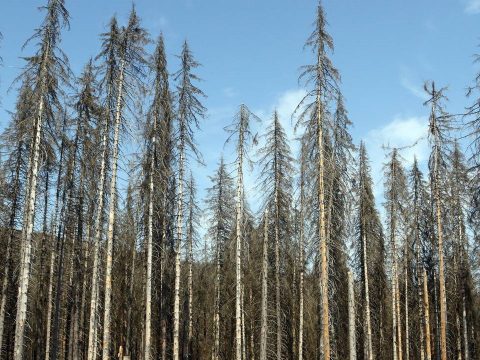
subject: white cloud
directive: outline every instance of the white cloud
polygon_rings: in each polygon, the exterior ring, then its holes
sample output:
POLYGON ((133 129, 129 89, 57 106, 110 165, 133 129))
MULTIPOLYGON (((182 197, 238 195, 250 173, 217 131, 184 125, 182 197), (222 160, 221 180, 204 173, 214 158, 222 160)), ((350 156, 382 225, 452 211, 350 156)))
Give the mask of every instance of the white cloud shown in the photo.
POLYGON ((466 13, 471 14, 476 14, 480 13, 480 0, 468 0, 466 4, 465 11, 466 13))
POLYGON ((394 120, 382 127, 370 130, 365 139, 366 148, 369 155, 374 185, 374 192, 376 197, 377 203, 381 204, 383 201, 383 166, 388 160, 386 157, 390 149, 398 148, 400 156, 404 159, 404 163, 407 169, 412 165, 415 157, 416 157, 421 168, 425 168, 429 154, 429 149, 426 137, 427 131, 427 118, 423 117, 404 117, 396 116, 394 120))

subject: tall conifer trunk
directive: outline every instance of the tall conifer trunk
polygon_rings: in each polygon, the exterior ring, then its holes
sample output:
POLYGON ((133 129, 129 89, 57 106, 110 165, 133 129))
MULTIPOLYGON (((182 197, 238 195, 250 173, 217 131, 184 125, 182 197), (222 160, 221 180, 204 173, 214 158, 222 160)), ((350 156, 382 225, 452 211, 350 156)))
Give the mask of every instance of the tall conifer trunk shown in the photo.
POLYGON ((355 321, 356 317, 355 310, 355 299, 354 288, 353 275, 350 270, 348 273, 348 304, 349 324, 348 329, 349 327, 349 360, 357 360, 356 345, 356 330, 355 321))
POLYGON ((268 209, 266 209, 264 217, 264 230, 263 239, 262 262, 262 272, 261 305, 261 319, 260 342, 260 360, 267 360, 267 347, 268 325, 267 313, 268 295, 268 223, 269 219, 268 214, 268 209))

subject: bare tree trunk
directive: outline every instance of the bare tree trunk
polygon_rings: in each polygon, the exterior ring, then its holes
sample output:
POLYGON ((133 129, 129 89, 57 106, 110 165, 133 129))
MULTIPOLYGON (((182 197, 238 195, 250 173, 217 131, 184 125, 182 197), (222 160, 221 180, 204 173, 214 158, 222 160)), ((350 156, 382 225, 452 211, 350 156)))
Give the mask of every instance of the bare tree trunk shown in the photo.
POLYGON ((113 247, 113 241, 115 218, 116 196, 117 166, 118 168, 119 139, 122 105, 125 63, 125 59, 121 59, 120 70, 118 82, 118 89, 115 113, 115 121, 113 145, 112 170, 112 174, 110 187, 108 228, 107 233, 105 280, 104 309, 102 356, 102 360, 109 360, 111 336, 110 326, 111 318, 111 304, 112 282, 113 247))
POLYGON ((456 314, 456 327, 457 333, 456 340, 457 356, 457 360, 462 360, 462 354, 461 335, 460 336, 461 332, 460 320, 458 314, 456 314))
POLYGON ((396 314, 397 322, 396 320, 397 325, 398 343, 398 360, 402 360, 403 358, 403 354, 402 327, 401 319, 400 304, 400 293, 399 286, 398 269, 395 265, 396 270, 395 273, 396 281, 395 279, 396 292, 395 290, 396 299, 396 314))
POLYGON ((242 331, 241 296, 242 288, 241 290, 242 278, 242 233, 243 211, 243 190, 242 192, 243 184, 243 144, 244 138, 243 129, 240 129, 240 138, 239 142, 242 147, 239 152, 238 157, 237 169, 238 173, 237 178, 237 193, 236 216, 236 251, 235 255, 236 261, 236 280, 235 321, 235 360, 242 360, 242 331))
POLYGON ((278 175, 279 174, 275 173, 276 180, 275 191, 275 200, 274 198, 275 206, 275 293, 276 291, 275 298, 276 324, 276 356, 277 360, 281 360, 282 356, 282 323, 281 314, 280 291, 280 255, 279 222, 279 215, 278 192, 278 175))
POLYGON ((0 309, 0 359, 2 352, 4 326, 5 320, 4 322, 6 312, 7 294, 10 272, 10 263, 11 249, 10 249, 12 241, 13 233, 13 229, 9 229, 9 233, 10 233, 8 238, 5 262, 5 266, 4 277, 2 284, 2 293, 0 309))
POLYGON ((470 360, 469 346, 468 333, 467 320, 466 311, 465 300, 465 296, 463 296, 462 301, 462 309, 463 329, 463 333, 465 360, 470 360))
MULTIPOLYGON (((188 296, 188 322, 187 345, 187 359, 191 359, 192 353, 193 324, 193 235, 191 227, 192 226, 190 223, 188 234, 188 296)), ((189 206, 193 206, 192 202, 189 206)), ((190 221, 194 221, 191 218, 190 221)))
POLYGON ((300 263, 299 286, 299 322, 298 345, 298 360, 303 360, 303 345, 304 311, 304 273, 305 269, 304 248, 304 234, 303 211, 303 203, 302 206, 302 211, 300 229, 300 263))
POLYGON ((268 223, 269 219, 268 214, 268 209, 266 209, 264 219, 264 233, 263 246, 262 269, 262 284, 261 307, 261 321, 260 344, 260 355, 259 360, 267 360, 267 341, 268 329, 267 320, 268 288, 268 223))
POLYGON ((74 360, 83 359, 85 358, 84 349, 83 343, 85 342, 85 336, 84 332, 85 320, 86 297, 87 289, 87 274, 89 259, 89 242, 91 234, 90 235, 91 230, 90 221, 88 221, 86 229, 86 237, 87 241, 85 241, 84 259, 83 270, 82 293, 80 307, 80 327, 78 339, 78 343, 75 345, 78 349, 78 359, 74 357, 74 360))
POLYGON ((425 348, 424 319, 423 296, 423 286, 422 282, 423 277, 422 268, 420 257, 420 241, 418 225, 419 223, 418 215, 418 211, 419 210, 415 209, 415 245, 416 267, 416 272, 418 303, 418 313, 420 325, 420 335, 420 360, 425 360, 425 348))
MULTIPOLYGON (((105 116, 104 126, 102 138, 102 154, 100 168, 98 192, 98 205, 96 210, 96 214, 94 226, 93 253, 93 257, 90 306, 89 319, 88 346, 87 360, 95 360, 97 353, 98 304, 99 290, 100 241, 102 229, 102 222, 104 203, 104 194, 106 179, 106 166, 108 154, 109 132, 110 127, 109 112, 103 116, 105 116)), ((109 89, 109 93, 113 90, 109 89)))
POLYGON ((177 209, 178 213, 177 220, 177 239, 175 255, 175 272, 174 295, 174 302, 173 347, 173 360, 179 360, 179 335, 180 313, 180 297, 181 255, 181 244, 183 237, 183 197, 184 169, 184 139, 181 139, 180 154, 178 188, 177 209))
POLYGON ((152 267, 153 245, 153 210, 154 184, 153 177, 155 169, 154 165, 155 161, 156 136, 157 122, 157 118, 155 114, 153 117, 153 128, 152 141, 150 153, 150 163, 149 186, 149 204, 148 208, 147 251, 146 287, 145 304, 145 341, 144 352, 145 360, 150 360, 151 356, 151 324, 152 302, 152 267))
POLYGON ((423 269, 423 298, 425 329, 425 344, 426 356, 426 360, 431 360, 432 356, 431 347, 431 340, 430 321, 430 317, 429 312, 430 314, 429 304, 428 283, 427 274, 425 269, 423 269))
POLYGON ((405 268, 405 354, 406 360, 410 360, 409 329, 409 307, 408 286, 408 249, 406 246, 405 255, 405 263, 406 261, 405 268))
MULTIPOLYGON (((319 154, 318 173, 319 180, 318 191, 319 213, 319 242, 320 264, 320 278, 321 300, 321 307, 322 337, 324 360, 330 360, 330 344, 329 321, 328 281, 329 277, 328 270, 326 229, 325 216, 325 199, 324 176, 324 160, 323 137, 323 119, 322 106, 319 89, 317 89, 317 97, 316 101, 317 107, 318 137, 317 142, 319 154)), ((318 61, 319 65, 321 62, 320 57, 318 61)))
POLYGON ((397 338, 397 326, 396 305, 396 283, 395 279, 396 277, 395 275, 396 271, 394 266, 392 266, 392 278, 391 282, 392 302, 392 341, 393 355, 393 359, 396 360, 398 359, 397 338))
MULTIPOLYGON (((255 319, 251 317, 250 322, 250 339, 249 360, 255 360, 255 319)), ((253 298, 253 292, 251 288, 250 287, 249 294, 249 304, 251 309, 254 305, 253 298)))
MULTIPOLYGON (((165 280, 166 256, 166 248, 167 226, 166 213, 165 211, 162 221, 162 239, 161 250, 160 273, 160 292, 161 318, 160 323, 161 321, 161 360, 166 360, 167 334, 166 323, 165 310, 165 303, 164 305, 165 297, 165 288, 164 284, 165 280)), ((166 209, 167 203, 167 185, 165 185, 164 192, 164 203, 166 209)))
POLYGON ((443 239, 442 216, 439 190, 438 157, 438 147, 436 147, 434 161, 434 195, 436 210, 436 218, 438 242, 439 272, 440 320, 440 336, 441 360, 447 360, 447 340, 446 336, 447 314, 445 280, 444 269, 445 269, 444 262, 443 239))
POLYGON ((365 298, 365 321, 367 329, 367 353, 368 351, 367 358, 369 360, 373 360, 374 356, 373 354, 372 335, 371 317, 370 300, 369 280, 368 269, 367 252, 366 248, 367 246, 365 230, 362 235, 363 246, 363 268, 364 276, 365 298))
POLYGON ((242 360, 246 360, 246 344, 245 323, 245 307, 244 294, 245 292, 244 285, 242 282, 241 301, 241 322, 242 334, 241 332, 242 340, 242 360))
POLYGON ((20 171, 23 143, 21 140, 17 148, 18 154, 16 162, 14 185, 14 195, 11 207, 10 219, 9 220, 8 236, 5 261, 4 276, 2 283, 0 311, 0 358, 1 358, 3 346, 3 336, 5 324, 5 320, 7 300, 7 295, 10 273, 11 251, 12 242, 14 235, 14 228, 17 215, 18 202, 20 189, 20 171))
MULTIPOLYGON (((129 300, 133 302, 134 294, 134 283, 135 279, 136 259, 137 254, 136 245, 136 239, 134 236, 131 251, 132 254, 129 284, 129 300)), ((126 355, 131 356, 132 350, 132 343, 131 345, 132 337, 132 307, 130 306, 127 313, 127 333, 126 338, 125 351, 126 355)), ((134 224, 134 228, 137 226, 134 224)))
POLYGON ((216 263, 215 286, 215 304, 213 324, 214 324, 214 346, 212 354, 212 360, 219 360, 220 342, 220 303, 221 287, 220 281, 221 273, 220 246, 219 239, 217 236, 216 247, 216 263))
POLYGON ((22 233, 22 245, 20 269, 15 327, 14 356, 14 360, 22 360, 24 348, 24 337, 27 313, 28 290, 30 277, 32 245, 32 237, 34 221, 36 191, 38 174, 40 151, 40 144, 42 136, 43 119, 45 103, 44 95, 46 88, 46 64, 47 60, 50 56, 50 44, 47 40, 43 56, 41 69, 39 74, 41 83, 39 89, 39 100, 35 123, 33 142, 29 159, 25 200, 26 204, 22 233))
POLYGON ((349 360, 357 360, 356 345, 356 330, 355 321, 356 317, 355 310, 355 302, 354 285, 352 271, 348 271, 348 301, 349 307, 348 305, 349 319, 349 360))

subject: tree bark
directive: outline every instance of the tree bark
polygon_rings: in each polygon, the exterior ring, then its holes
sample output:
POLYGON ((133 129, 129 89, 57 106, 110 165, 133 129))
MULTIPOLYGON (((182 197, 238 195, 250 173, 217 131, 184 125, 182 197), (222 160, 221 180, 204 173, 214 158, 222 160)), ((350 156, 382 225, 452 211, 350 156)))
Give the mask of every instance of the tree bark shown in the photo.
POLYGON ((432 356, 431 347, 431 342, 430 321, 430 317, 429 312, 430 314, 429 304, 428 283, 427 274, 425 269, 423 269, 423 296, 424 316, 425 336, 425 340, 426 360, 431 360, 432 356))
POLYGON ((465 300, 465 296, 463 296, 462 301, 462 309, 463 329, 464 350, 465 358, 465 360, 470 360, 469 344, 468 335, 467 316, 466 311, 465 300))
POLYGON ((152 303, 152 268, 153 246, 153 211, 154 189, 154 183, 153 179, 155 168, 156 128, 157 130, 157 116, 153 115, 153 130, 151 147, 150 152, 150 158, 149 191, 148 221, 147 238, 147 258, 146 281, 145 310, 145 337, 144 352, 145 360, 150 360, 151 356, 151 325, 152 303))
MULTIPOLYGON (((405 354, 406 360, 410 360, 410 356, 409 333, 409 310, 408 283, 409 285, 408 278, 408 273, 409 275, 408 268, 409 264, 408 259, 409 259, 408 252, 408 248, 409 247, 405 246, 405 277, 404 275, 405 281, 405 335, 405 354)), ((407 246, 407 242, 406 240, 406 244, 407 246)))
MULTIPOLYGON (((187 345, 187 360, 191 359, 192 355, 192 349, 193 327, 193 232, 192 225, 190 222, 188 232, 188 280, 188 322, 187 345)), ((193 203, 190 203, 190 221, 193 221, 192 216, 192 211, 193 203)), ((193 197, 189 200, 193 201, 193 197)))
POLYGON ((24 349, 24 336, 26 323, 27 313, 28 290, 30 277, 32 249, 32 239, 34 220, 36 192, 38 174, 40 151, 40 144, 42 136, 43 120, 45 103, 44 94, 46 90, 46 73, 47 69, 46 65, 47 61, 50 57, 50 44, 48 39, 42 59, 42 63, 39 75, 40 79, 39 96, 39 100, 35 123, 33 142, 29 159, 27 178, 26 194, 25 199, 26 203, 22 233, 22 248, 18 290, 14 347, 14 360, 22 360, 24 349))
MULTIPOLYGON (((319 183, 318 188, 319 216, 319 242, 320 264, 320 278, 321 316, 322 334, 321 338, 323 345, 324 360, 330 360, 330 345, 329 322, 329 315, 328 282, 329 276, 328 271, 327 250, 326 228, 325 199, 324 172, 324 156, 323 133, 323 117, 321 96, 320 92, 320 88, 317 88, 316 95, 317 119, 318 134, 317 143, 319 155, 318 170, 319 183)), ((318 67, 322 62, 319 51, 317 61, 318 67)))
MULTIPOLYGON (((276 356, 277 360, 282 360, 282 324, 281 313, 280 290, 280 250, 279 227, 279 214, 278 191, 279 184, 278 179, 278 173, 276 168, 275 170, 275 176, 276 180, 275 189, 275 200, 274 198, 275 206, 275 300, 276 322, 276 356)), ((275 163, 277 161, 275 158, 275 163)))
POLYGON ((20 177, 21 159, 23 146, 23 142, 20 141, 17 149, 18 153, 15 169, 14 186, 14 192, 11 206, 11 210, 8 227, 8 236, 5 260, 4 277, 2 282, 0 312, 0 359, 2 354, 3 344, 3 336, 5 325, 5 320, 7 300, 7 293, 9 284, 11 256, 12 250, 11 248, 15 230, 14 228, 18 209, 18 203, 20 192, 20 177))
POLYGON ((434 162, 434 194, 436 217, 438 242, 439 272, 440 320, 440 346, 441 360, 447 360, 447 339, 446 335, 447 317, 446 294, 445 284, 444 263, 443 238, 442 215, 440 197, 438 166, 438 146, 435 147, 434 162))
POLYGON ((112 282, 113 247, 113 241, 115 218, 116 196, 117 166, 118 168, 119 138, 122 107, 125 63, 125 59, 121 59, 120 70, 118 81, 118 90, 116 103, 115 116, 114 136, 113 143, 112 172, 111 182, 110 186, 108 227, 107 234, 106 257, 105 280, 104 308, 102 355, 102 360, 109 360, 111 336, 110 326, 111 318, 111 304, 112 282))
POLYGON ((180 297, 181 263, 181 244, 183 236, 183 197, 184 169, 184 154, 185 148, 184 143, 184 139, 181 139, 180 154, 178 188, 177 209, 178 213, 177 220, 177 238, 175 256, 175 274, 174 291, 173 336, 173 360, 179 360, 179 336, 180 314, 180 297))
POLYGON ((356 317, 355 310, 355 301, 354 286, 352 271, 348 271, 348 303, 349 325, 349 360, 357 360, 356 347, 356 330, 355 321, 356 317))
MULTIPOLYGON (((216 256, 215 254, 216 262, 215 285, 215 304, 213 324, 214 324, 214 345, 212 355, 212 360, 219 360, 220 342, 220 305, 221 287, 220 280, 221 276, 221 272, 220 245, 221 238, 217 232, 216 247, 216 256)), ((221 189, 222 184, 219 184, 219 188, 221 189)))
POLYGON ((259 360, 267 360, 267 347, 268 325, 267 320, 268 288, 268 223, 269 219, 268 214, 268 209, 266 209, 264 219, 264 235, 263 242, 262 265, 262 284, 261 307, 261 321, 260 344, 260 356, 259 360))
POLYGON ((367 330, 367 347, 366 345, 367 353, 367 360, 373 360, 374 356, 373 355, 372 334, 371 319, 370 298, 369 279, 368 271, 367 250, 366 251, 367 244, 366 240, 365 229, 362 235, 363 246, 363 266, 364 276, 365 298, 365 319, 367 330))
MULTIPOLYGON (((97 311, 98 308, 99 286, 100 239, 102 231, 102 223, 104 203, 104 195, 106 179, 106 169, 108 154, 108 149, 110 126, 110 114, 108 108, 106 114, 104 114, 105 120, 103 126, 102 145, 102 154, 100 168, 98 192, 98 205, 96 210, 96 214, 94 226, 93 251, 93 256, 91 290, 89 321, 87 360, 95 360, 97 353, 97 338, 98 316, 97 311)), ((111 85, 109 89, 109 94, 112 92, 111 85)))
MULTIPOLYGON (((243 151, 244 134, 243 123, 241 126, 239 137, 239 149, 237 165, 237 169, 238 173, 237 178, 237 193, 236 216, 236 247, 235 256, 236 286, 235 313, 235 360, 242 360, 242 323, 241 319, 242 317, 241 298, 242 286, 241 288, 242 280, 242 233, 243 211, 243 151)), ((242 123, 245 120, 241 119, 242 123)))

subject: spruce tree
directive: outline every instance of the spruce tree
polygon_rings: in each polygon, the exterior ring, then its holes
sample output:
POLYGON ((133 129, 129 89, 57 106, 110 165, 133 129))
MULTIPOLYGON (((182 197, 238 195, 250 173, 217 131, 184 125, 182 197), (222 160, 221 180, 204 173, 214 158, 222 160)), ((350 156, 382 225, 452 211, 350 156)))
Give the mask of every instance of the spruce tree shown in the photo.
POLYGON ((27 318, 27 307, 32 251, 32 239, 38 172, 40 165, 40 155, 45 124, 52 124, 56 112, 62 108, 59 98, 61 91, 61 85, 67 81, 70 74, 67 58, 59 48, 61 33, 62 28, 68 27, 69 15, 63 0, 49 0, 46 6, 42 7, 46 14, 41 26, 37 29, 31 39, 37 39, 39 43, 36 53, 32 56, 26 58, 27 63, 23 75, 24 79, 31 81, 32 95, 32 101, 35 105, 37 111, 33 119, 34 123, 31 141, 31 150, 28 165, 23 224, 22 235, 22 253, 20 269, 16 317, 14 359, 19 360, 23 358, 25 329, 27 318))
POLYGON ((285 261, 286 254, 281 254, 281 249, 286 249, 292 233, 291 228, 292 180, 294 170, 292 165, 293 161, 285 132, 281 124, 277 111, 274 111, 272 122, 266 131, 265 138, 265 145, 259 150, 260 160, 260 178, 258 183, 260 192, 264 195, 264 207, 269 210, 270 227, 273 227, 274 250, 275 298, 275 316, 276 340, 275 353, 278 360, 282 360, 282 352, 284 332, 285 331, 283 322, 285 309, 281 308, 281 298, 282 286, 280 282, 281 270, 285 265, 280 263, 285 261))
POLYGON ((316 19, 314 23, 314 30, 306 42, 306 46, 310 47, 315 55, 316 64, 304 66, 300 79, 306 78, 307 84, 313 83, 313 89, 309 91, 296 109, 302 109, 299 119, 299 125, 303 124, 311 139, 316 167, 314 173, 312 182, 316 183, 316 206, 318 213, 314 216, 318 232, 317 236, 320 268, 319 277, 321 320, 321 328, 322 334, 321 338, 323 358, 329 360, 331 356, 330 331, 329 284, 327 221, 325 175, 326 162, 325 139, 328 134, 326 118, 328 115, 327 102, 337 95, 338 88, 339 74, 329 58, 328 53, 333 50, 333 40, 326 30, 327 24, 323 8, 320 3, 317 8, 316 19))
POLYGON ((182 53, 179 57, 181 61, 181 69, 173 76, 177 82, 177 99, 178 103, 177 108, 175 129, 176 133, 176 145, 178 171, 177 188, 177 204, 176 208, 177 214, 176 234, 175 257, 175 272, 173 320, 173 360, 178 360, 180 351, 179 338, 180 314, 181 247, 183 242, 184 214, 184 202, 185 170, 187 159, 187 154, 190 153, 199 161, 201 157, 194 140, 194 130, 199 128, 200 120, 205 117, 206 108, 200 103, 200 98, 205 97, 204 93, 192 83, 199 80, 198 76, 192 72, 201 65, 194 58, 187 42, 184 42, 182 53))
POLYGON ((362 289, 360 298, 362 311, 358 314, 362 325, 362 340, 364 359, 387 357, 387 344, 382 343, 381 333, 386 325, 386 310, 387 286, 385 268, 385 259, 384 236, 372 189, 372 180, 365 146, 362 142, 359 151, 359 165, 358 182, 356 186, 356 210, 357 214, 355 221, 356 232, 355 251, 355 265, 360 276, 362 289), (378 314, 374 318, 373 314, 378 314))
POLYGON ((261 120, 251 112, 246 105, 242 104, 236 114, 233 123, 225 130, 230 134, 226 142, 235 139, 237 176, 236 181, 236 208, 235 257, 235 339, 234 343, 235 351, 235 360, 242 360, 242 348, 244 344, 242 340, 243 327, 242 318, 242 307, 243 309, 242 294, 243 283, 242 276, 242 244, 245 240, 245 234, 244 227, 246 223, 245 214, 245 204, 243 176, 243 172, 244 162, 249 160, 248 153, 248 149, 251 144, 257 142, 256 135, 254 135, 251 129, 251 120, 261 120))
POLYGON ((219 165, 214 175, 210 179, 212 186, 207 189, 206 208, 208 212, 210 226, 208 230, 208 235, 213 242, 215 251, 215 296, 214 305, 213 328, 214 337, 212 353, 212 360, 218 360, 220 357, 220 344, 222 337, 221 332, 221 322, 225 319, 221 319, 221 314, 222 302, 226 301, 222 292, 223 274, 225 270, 225 252, 234 230, 235 218, 234 219, 235 199, 235 193, 233 180, 227 170, 222 156, 219 165))
POLYGON ((444 94, 446 88, 436 89, 434 81, 430 84, 426 83, 424 87, 429 97, 425 104, 431 106, 429 121, 429 139, 431 147, 431 153, 429 161, 430 180, 432 197, 432 203, 435 210, 436 234, 438 257, 438 268, 440 315, 440 352, 442 360, 447 360, 447 306, 445 279, 444 238, 443 219, 443 208, 445 203, 444 194, 445 189, 444 184, 446 172, 446 160, 449 149, 449 133, 451 130, 451 124, 452 116, 445 111, 444 104, 446 98, 444 94))

